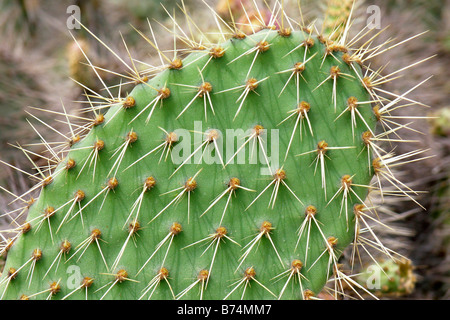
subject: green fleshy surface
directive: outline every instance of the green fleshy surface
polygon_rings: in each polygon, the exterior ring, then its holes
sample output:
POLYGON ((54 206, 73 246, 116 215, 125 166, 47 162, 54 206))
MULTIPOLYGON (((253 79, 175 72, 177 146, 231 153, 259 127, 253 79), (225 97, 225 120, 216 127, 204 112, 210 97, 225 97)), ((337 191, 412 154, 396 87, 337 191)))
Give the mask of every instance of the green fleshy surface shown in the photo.
MULTIPOLYGON (((199 72, 210 58, 207 52, 194 52, 184 59, 184 68, 180 70, 166 70, 145 84, 138 84, 130 94, 136 101, 135 107, 125 109, 120 105, 113 106, 105 116, 105 123, 92 129, 84 139, 73 146, 68 156, 78 162, 75 168, 61 172, 52 183, 43 189, 38 200, 30 207, 28 221, 32 221, 32 229, 18 238, 8 254, 5 271, 11 267, 18 268, 28 261, 35 247, 42 249, 43 258, 36 262, 31 282, 27 279, 30 261, 8 285, 4 299, 15 299, 48 289, 50 282, 60 281, 61 289, 53 298, 61 298, 75 289, 69 285, 74 278, 68 267, 78 266, 81 276, 94 277, 95 283, 87 290, 89 299, 99 299, 115 281, 114 274, 120 269, 125 269, 132 280, 115 283, 104 299, 137 299, 161 267, 169 241, 158 251, 140 274, 136 275, 160 241, 166 237, 173 222, 181 223, 183 231, 174 237, 163 266, 170 271, 168 283, 163 279, 153 292, 152 299, 172 299, 171 288, 175 296, 195 281, 200 270, 210 268, 216 242, 207 249, 210 240, 186 247, 216 232, 228 194, 204 215, 200 216, 214 199, 224 191, 230 178, 239 177, 242 186, 256 191, 237 190, 230 202, 222 224, 228 231, 228 236, 240 246, 225 238, 219 244, 208 284, 203 294, 203 299, 223 299, 242 278, 246 267, 254 267, 257 280, 278 297, 288 278, 288 271, 283 277, 273 278, 290 269, 293 259, 304 261, 306 252, 306 231, 297 248, 298 230, 304 219, 306 206, 313 205, 317 208, 316 217, 324 235, 338 237, 337 255, 352 242, 354 236, 353 205, 360 202, 353 193, 348 197, 348 226, 344 208, 341 212, 342 193, 328 203, 340 187, 341 176, 349 174, 356 185, 368 185, 373 174, 368 167, 367 154, 361 135, 367 128, 358 116, 353 137, 350 111, 335 120, 347 107, 347 99, 352 95, 360 101, 369 101, 370 97, 352 68, 341 60, 342 52, 336 52, 322 60, 325 46, 315 38, 315 45, 308 50, 306 58, 318 53, 307 65, 299 84, 299 101, 307 101, 311 107, 308 115, 313 131, 312 137, 305 120, 302 125, 302 138, 297 128, 286 162, 284 157, 295 123, 295 116, 281 123, 297 105, 295 76, 280 96, 281 90, 292 73, 279 73, 304 60, 305 48, 301 47, 287 55, 308 36, 301 32, 292 32, 291 37, 281 37, 276 31, 264 30, 242 40, 232 39, 222 45, 227 50, 223 58, 211 59, 202 72, 204 79, 212 84, 211 98, 215 114, 211 110, 208 102, 206 121, 203 98, 199 98, 177 119, 178 115, 196 94, 196 89, 180 85, 199 86, 203 82, 199 72), (263 139, 267 142, 269 158, 274 129, 279 133, 279 164, 286 172, 285 182, 303 203, 299 203, 285 185, 280 185, 274 208, 269 207, 273 185, 246 211, 247 206, 273 180, 273 176, 260 174, 267 164, 259 156, 255 164, 249 163, 248 146, 245 164, 230 164, 223 169, 220 163, 208 164, 208 151, 202 162, 185 165, 170 178, 177 166, 169 159, 160 161, 160 152, 152 154, 129 169, 123 170, 162 142, 165 136, 160 127, 170 132, 176 129, 190 130, 192 151, 202 142, 203 136, 191 131, 200 129, 194 123, 201 123, 201 130, 218 129, 225 135, 227 129, 249 130, 259 123, 269 132, 263 139), (119 186, 108 193, 101 210, 104 193, 82 211, 83 224, 79 215, 56 230, 70 206, 70 202, 50 219, 52 234, 46 219, 37 232, 38 217, 47 206, 58 208, 72 199, 77 190, 83 190, 87 196, 80 204, 85 205, 106 186, 109 172, 118 155, 111 157, 131 130, 138 134, 138 140, 127 148, 117 174, 119 186), (144 195, 138 221, 142 227, 128 245, 116 269, 107 271, 95 242, 90 245, 79 260, 80 253, 67 261, 95 227, 103 232, 99 244, 110 268, 128 235, 126 220, 134 203, 142 191, 144 180, 150 176, 156 178, 156 186, 144 195), (233 122, 243 88, 220 93, 224 90, 244 85, 255 51, 229 63, 265 38, 270 44, 270 50, 258 54, 250 75, 258 80, 269 77, 247 96, 239 114, 233 122), (330 147, 355 147, 350 149, 328 150, 326 161, 327 200, 321 185, 320 166, 315 170, 315 152, 301 156, 297 155, 316 149, 318 141, 326 140, 330 147), (263 220, 271 222, 274 228, 269 234, 283 262, 282 266, 269 239, 264 236, 254 248, 240 268, 236 270, 245 247, 258 233, 263 220), (190 193, 190 216, 188 221, 188 197, 186 193, 178 204, 171 206, 152 222, 147 223, 181 191, 186 180, 200 170, 195 191, 190 193), (171 96, 156 106, 149 122, 145 122, 151 106, 130 124, 131 120, 157 96, 155 88, 170 87, 171 96), (79 171, 86 160, 96 139, 104 140, 105 148, 100 151, 94 179, 92 169, 88 163, 78 178, 79 171), (330 67, 338 65, 344 76, 337 79, 337 109, 335 113, 332 101, 333 80, 330 79, 314 90, 329 74, 330 67), (62 257, 56 273, 55 264, 46 278, 42 279, 58 253, 60 244, 65 238, 72 243, 72 250, 62 257)), ((311 227, 307 262, 302 271, 302 287, 318 294, 326 283, 329 257, 323 238, 314 222, 311 227)), ((251 279, 245 291, 244 299, 275 299, 273 295, 251 279)), ((282 299, 301 299, 298 278, 293 277, 285 289, 282 299)), ((369 103, 357 107, 373 131, 377 123, 369 103)), ((199 283, 182 298, 199 299, 201 287, 199 283)), ((367 188, 353 185, 352 190, 362 199, 366 198, 367 188)), ((84 300, 86 291, 79 289, 69 297, 84 300)), ((228 298, 240 299, 245 282, 228 298)), ((234 151, 244 142, 242 138, 234 143, 234 151)), ((44 299, 48 292, 34 297, 44 299)), ((255 157, 260 148, 255 146, 255 157)), ((70 216, 78 211, 77 205, 70 216)))

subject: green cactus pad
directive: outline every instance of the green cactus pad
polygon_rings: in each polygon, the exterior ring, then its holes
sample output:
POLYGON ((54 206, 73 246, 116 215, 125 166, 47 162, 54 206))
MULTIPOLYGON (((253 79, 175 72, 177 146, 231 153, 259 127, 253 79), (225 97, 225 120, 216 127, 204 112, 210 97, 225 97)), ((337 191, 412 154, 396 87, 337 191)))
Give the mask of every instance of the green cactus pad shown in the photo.
POLYGON ((0 293, 4 299, 32 298, 101 299, 224 299, 300 299, 318 294, 335 271, 340 254, 355 238, 354 206, 365 200, 373 173, 367 154, 368 148, 362 134, 374 131, 377 120, 372 110, 370 95, 363 84, 359 65, 344 58, 347 49, 302 31, 281 34, 276 30, 266 29, 244 38, 233 38, 213 48, 194 52, 146 82, 138 84, 123 101, 112 106, 101 123, 97 123, 84 138, 73 144, 66 158, 43 185, 39 198, 30 206, 27 220, 31 227, 18 236, 9 251, 0 287, 0 293))

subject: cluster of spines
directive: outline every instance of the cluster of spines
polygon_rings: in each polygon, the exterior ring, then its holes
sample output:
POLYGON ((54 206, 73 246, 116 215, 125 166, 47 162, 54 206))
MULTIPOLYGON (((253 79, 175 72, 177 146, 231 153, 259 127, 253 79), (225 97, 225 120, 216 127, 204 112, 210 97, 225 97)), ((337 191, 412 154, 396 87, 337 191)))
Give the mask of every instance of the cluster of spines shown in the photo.
MULTIPOLYGON (((110 170, 108 176, 111 176, 100 192, 89 200, 85 200, 86 196, 82 190, 78 190, 72 199, 57 209, 49 207, 39 216, 35 219, 39 219, 38 228, 46 219, 50 225, 50 220, 53 215, 67 206, 70 206, 61 224, 72 214, 71 219, 79 214, 83 222, 82 210, 98 197, 103 196, 101 210, 109 192, 118 188, 119 182, 116 176, 127 148, 138 140, 138 134, 132 130, 126 135, 123 143, 116 149, 114 154, 117 158, 110 170), (84 201, 84 205, 80 204, 84 201)), ((388 165, 395 160, 389 157, 391 155, 373 143, 377 138, 358 110, 358 103, 366 104, 373 101, 358 102, 356 98, 350 97, 347 102, 347 109, 337 116, 336 120, 347 110, 351 115, 351 123, 352 131, 356 126, 357 117, 363 121, 368 130, 362 135, 361 139, 367 148, 369 163, 371 152, 379 156, 371 164, 376 175, 379 179, 382 171, 385 177, 392 177, 394 183, 399 181, 393 177, 388 165), (387 168, 383 172, 382 168, 387 168)), ((361 225, 364 221, 364 211, 371 210, 351 187, 362 187, 353 183, 353 176, 343 175, 340 186, 328 203, 332 202, 337 197, 342 195, 341 215, 345 209, 345 219, 347 227, 352 214, 348 212, 347 200, 351 194, 355 195, 360 203, 355 207, 354 216, 359 223, 355 223, 355 240, 359 240, 358 233, 361 225)), ((199 73, 203 81, 200 86, 194 87, 197 91, 196 95, 184 108, 177 117, 179 117, 190 107, 195 98, 204 98, 205 116, 206 121, 207 105, 208 101, 210 110, 214 115, 214 108, 209 95, 213 87, 210 82, 205 82, 202 75, 202 71, 212 60, 223 57, 227 50, 219 46, 214 46, 210 49, 205 51, 210 57, 199 73)), ((129 224, 127 241, 141 229, 138 221, 140 208, 144 194, 155 186, 156 181, 152 176, 145 180, 141 195, 135 201, 130 214, 124 224, 129 224), (130 220, 134 212, 135 218, 130 220)), ((337 60, 332 52, 345 51, 342 57, 343 61, 354 67, 351 63, 364 61, 363 54, 357 50, 358 54, 349 55, 348 50, 341 44, 319 37, 316 41, 322 42, 326 48, 322 63, 329 54, 337 60)), ((195 282, 206 286, 213 267, 215 254, 221 241, 225 238, 236 244, 239 244, 227 236, 226 227, 219 226, 216 231, 200 241, 210 240, 215 252, 209 270, 204 271, 195 282)), ((348 278, 339 278, 345 274, 338 270, 337 259, 339 255, 334 250, 338 241, 336 237, 322 235, 325 245, 323 253, 329 253, 330 262, 328 264, 329 271, 335 274, 335 282, 348 281, 348 278)), ((286 182, 286 173, 284 169, 279 168, 273 172, 273 179, 255 198, 255 202, 271 185, 275 186, 268 204, 274 207, 279 186, 284 185, 302 206, 308 205, 303 203, 289 187, 286 182)), ((139 76, 139 83, 148 86, 157 91, 156 97, 134 118, 128 123, 132 126, 135 119, 145 111, 149 111, 145 122, 149 122, 158 103, 162 104, 164 100, 170 97, 171 93, 170 89, 165 85, 158 89, 153 88, 139 76)), ((195 178, 201 171, 197 171, 195 175, 187 179, 183 186, 168 192, 179 192, 151 221, 155 219, 170 206, 177 203, 186 195, 189 201, 189 195, 198 187, 195 178)), ((316 149, 306 153, 318 153, 315 158, 316 168, 320 164, 322 187, 326 191, 325 164, 328 149, 333 151, 333 147, 329 147, 326 141, 319 141, 316 149)), ((95 171, 99 154, 105 146, 104 141, 97 139, 91 146, 78 148, 78 150, 86 149, 90 152, 79 172, 79 176, 86 165, 93 166, 93 180, 96 176, 95 171)), ((273 228, 270 222, 264 221, 258 234, 247 245, 247 250, 241 257, 241 263, 245 262, 245 257, 264 235, 268 238, 282 265, 285 265, 278 253, 277 249, 270 238, 270 233, 273 228)), ((241 89, 242 93, 237 100, 239 106, 233 118, 238 116, 248 94, 256 90, 259 84, 268 78, 258 80, 250 77, 245 84, 232 89, 241 89)), ((64 161, 64 166, 59 165, 53 174, 43 175, 41 182, 34 188, 46 187, 61 173, 80 165, 72 157, 64 161)), ((89 245, 96 243, 108 272, 109 268, 102 253, 100 243, 101 233, 100 229, 93 229, 88 237, 76 247, 76 251, 71 257, 82 250, 81 255, 89 245)), ((296 64, 289 72, 293 73, 281 90, 280 96, 293 76, 297 75, 297 93, 299 77, 304 70, 306 63, 315 56, 306 59, 306 50, 314 45, 313 37, 309 36, 302 45, 305 49, 305 59, 300 64, 296 64)), ((19 269, 20 270, 30 263, 29 276, 31 282, 34 266, 40 259, 41 249, 35 249, 30 259, 21 267, 11 272, 9 276, 4 279, 2 283, 8 283, 16 277, 19 269)), ((320 225, 315 217, 316 209, 311 205, 306 207, 305 219, 299 230, 298 240, 302 237, 305 228, 310 229, 313 221, 320 231, 320 225)), ((343 74, 337 66, 331 68, 327 77, 315 88, 318 89, 324 82, 329 80, 333 82, 333 91, 331 99, 336 111, 336 82, 339 77, 352 76, 343 74)), ((160 161, 166 151, 166 160, 172 145, 178 141, 176 135, 168 132, 161 128, 166 135, 164 141, 147 154, 162 150, 160 161)), ((291 136, 291 142, 297 126, 302 119, 306 119, 312 136, 313 130, 307 116, 311 107, 307 102, 302 101, 292 113, 297 113, 298 117, 291 136)), ((263 39, 241 56, 255 54, 246 76, 249 76, 258 55, 270 49, 270 43, 263 39)), ((163 279, 170 286, 168 278, 168 270, 162 265, 161 268, 145 289, 145 294, 153 291, 163 279)), ((231 197, 235 190, 241 187, 239 178, 231 178, 224 192, 219 195, 216 202, 228 194, 228 200, 222 215, 221 224, 231 197)), ((300 271, 304 263, 299 260, 294 260, 287 272, 290 280, 293 275, 298 275, 302 298, 305 298, 306 294, 302 287, 302 275, 300 271)), ((165 257, 169 251, 173 239, 182 229, 180 224, 178 228, 175 221, 168 234, 158 245, 155 253, 168 241, 165 257)), ((128 109, 135 106, 135 100, 131 95, 124 99, 119 99, 119 107, 107 121, 106 124, 120 112, 121 108, 128 109)), ((253 127, 253 133, 245 141, 244 145, 253 141, 256 145, 263 146, 260 139, 264 129, 261 125, 253 127)), ((243 284, 245 288, 250 280, 256 281, 254 268, 250 267, 245 270, 243 279, 239 281, 233 291, 243 284)), ((113 275, 115 280, 110 282, 111 286, 107 292, 116 284, 128 280, 132 281, 125 270, 121 269, 113 275)), ((90 125, 79 128, 84 130, 91 126, 97 126, 105 122, 103 114, 95 112, 95 119, 90 125)), ((181 59, 176 58, 169 63, 168 70, 178 70, 183 68, 183 63, 181 59)), ((76 134, 71 130, 73 138, 69 139, 68 144, 73 150, 77 150, 76 145, 81 139, 80 134, 76 134)), ((362 83, 372 95, 376 94, 372 90, 374 86, 369 77, 363 77, 362 83)), ((18 235, 28 232, 31 226, 29 221, 15 229, 18 235)), ((374 114, 380 122, 383 117, 380 110, 388 111, 390 103, 374 110, 374 114)), ((205 139, 199 150, 204 146, 216 142, 217 136, 210 133, 205 139)), ((285 28, 281 28, 278 33, 283 37, 289 37, 292 32, 287 32, 285 28)), ((55 260, 70 251, 70 247, 64 250, 62 246, 55 260)), ((52 295, 60 291, 59 282, 56 282, 58 289, 51 289, 41 292, 48 292, 52 295)), ((2 250, 6 252, 10 247, 13 240, 8 240, 2 250)), ((118 103, 117 99, 109 100, 109 107, 118 103)), ((233 38, 242 40, 245 36, 240 33, 233 38)), ((114 264, 116 268, 120 261, 120 252, 114 264)), ((399 188, 400 192, 406 195, 410 192, 399 188)), ((375 244, 388 253, 381 243, 375 244)), ((381 104, 386 101, 379 98, 375 101, 381 104)), ((268 288, 261 284, 266 291, 275 296, 268 288)), ((407 126, 399 125, 392 132, 407 126)), ((81 284, 79 289, 91 286, 81 284)), ((283 295, 287 282, 279 296, 283 295)), ((397 97, 399 102, 405 95, 397 97)), ((204 210, 204 214, 211 208, 209 207, 204 210)), ((287 148, 286 157, 288 156, 289 148, 287 148)), ((387 134, 383 133, 379 140, 387 134)), ((336 148, 350 148, 352 147, 334 147, 336 148)), ((226 165, 222 159, 222 166, 226 165)), ((267 25, 268 30, 273 28, 267 25)), ((19 198, 23 200, 24 194, 19 198)), ((252 201, 247 209, 254 203, 252 201)), ((189 216, 189 203, 187 215, 189 216)), ((178 296, 184 295, 182 291, 178 296)), ((189 43, 194 43, 191 38, 189 43)), ((177 296, 172 291, 173 297, 177 296)), ((100 105, 102 109, 106 105, 100 105)), ((311 297, 310 292, 306 296, 311 297)), ((416 152, 410 156, 420 153, 416 152)), ((124 250, 127 242, 123 246, 124 250)), ((88 283, 92 284, 92 280, 88 283)))

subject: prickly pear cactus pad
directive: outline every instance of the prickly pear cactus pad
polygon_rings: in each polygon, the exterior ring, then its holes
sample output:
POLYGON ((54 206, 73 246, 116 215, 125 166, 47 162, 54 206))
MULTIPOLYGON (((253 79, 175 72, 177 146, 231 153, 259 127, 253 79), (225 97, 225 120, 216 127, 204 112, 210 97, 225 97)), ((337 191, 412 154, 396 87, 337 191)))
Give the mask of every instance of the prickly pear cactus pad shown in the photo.
MULTIPOLYGON (((150 35, 139 32, 160 54, 166 66, 148 75, 128 65, 136 85, 128 94, 114 98, 107 95, 101 103, 92 106, 96 117, 79 134, 75 133, 58 164, 44 175, 34 190, 40 190, 38 197, 26 203, 27 220, 15 228, 13 237, 5 238, 1 248, 8 258, 0 281, 0 297, 4 299, 308 299, 316 297, 328 281, 334 281, 335 296, 348 287, 365 290, 342 271, 338 261, 344 249, 351 245, 355 257, 360 246, 373 246, 393 259, 394 255, 373 236, 368 222, 377 219, 373 206, 366 200, 369 192, 379 191, 379 180, 385 178, 396 183, 388 166, 399 159, 375 144, 391 132, 377 133, 384 128, 395 132, 396 125, 382 126, 391 109, 400 99, 389 101, 377 96, 378 74, 363 65, 374 51, 355 46, 356 42, 346 38, 347 26, 340 37, 330 40, 313 26, 294 27, 288 23, 282 5, 276 0, 271 21, 251 34, 241 33, 236 26, 227 27, 213 14, 221 27, 221 42, 198 41, 177 30, 176 36, 189 46, 188 53, 169 59, 150 35)), ((400 196, 407 195, 403 185, 397 183, 400 196)), ((31 193, 19 196, 24 202, 31 193)))

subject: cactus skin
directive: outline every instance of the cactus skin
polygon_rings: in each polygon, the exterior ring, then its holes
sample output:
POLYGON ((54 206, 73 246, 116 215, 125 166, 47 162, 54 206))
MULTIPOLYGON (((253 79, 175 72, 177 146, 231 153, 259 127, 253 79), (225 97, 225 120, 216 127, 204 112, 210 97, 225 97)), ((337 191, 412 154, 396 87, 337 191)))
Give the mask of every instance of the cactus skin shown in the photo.
POLYGON ((325 14, 325 18, 323 26, 323 34, 327 36, 327 38, 334 40, 338 39, 342 33, 345 29, 345 25, 350 17, 354 6, 356 2, 352 0, 337 1, 335 0, 327 0, 327 5, 325 14))
MULTIPOLYGON (((150 87, 160 88, 165 84, 201 85, 198 69, 206 63, 208 56, 201 52, 192 54, 182 62, 189 67, 178 70, 166 70, 146 84, 138 84, 129 95, 136 104, 126 110, 122 105, 115 105, 105 116, 105 124, 96 127, 81 141, 75 145, 66 158, 75 160, 76 166, 66 171, 61 163, 62 173, 43 189, 38 201, 30 207, 29 219, 32 229, 18 238, 9 253, 6 268, 23 265, 36 247, 42 250, 42 259, 36 262, 32 281, 28 288, 25 270, 17 274, 5 296, 12 299, 44 290, 45 283, 40 280, 60 250, 59 245, 65 238, 72 243, 71 255, 95 227, 102 232, 99 243, 106 265, 95 242, 91 243, 79 262, 74 257, 69 264, 78 264, 83 275, 95 278, 93 289, 111 281, 112 276, 101 276, 101 273, 114 273, 124 268, 131 278, 140 282, 124 281, 111 290, 106 298, 135 299, 156 274, 166 249, 162 248, 137 278, 133 277, 168 231, 173 222, 181 223, 182 232, 174 237, 164 265, 170 272, 169 286, 162 282, 152 298, 171 299, 170 286, 174 292, 180 292, 192 282, 198 271, 210 267, 212 250, 202 255, 204 247, 197 245, 181 249, 211 234, 218 226, 225 198, 203 216, 199 217, 214 197, 224 191, 225 183, 232 177, 239 178, 243 186, 260 192, 273 177, 260 175, 262 165, 242 164, 229 164, 224 171, 220 164, 202 165, 187 164, 170 179, 176 167, 171 161, 158 163, 159 156, 151 155, 124 172, 128 166, 159 144, 160 126, 168 131, 180 128, 193 129, 193 122, 205 118, 202 103, 194 103, 176 120, 177 116, 193 97, 176 86, 170 86, 170 97, 164 99, 162 107, 155 110, 148 124, 144 123, 147 111, 129 124, 158 93, 150 87), (142 226, 135 240, 136 246, 129 242, 117 270, 108 270, 127 237, 126 221, 143 181, 149 175, 156 179, 156 186, 145 194, 138 220, 142 226), (189 221, 186 197, 175 207, 169 208, 151 223, 147 224, 172 198, 162 193, 179 188, 185 179, 193 176, 201 167, 202 171, 196 179, 198 186, 190 193, 189 221), (127 148, 116 177, 120 184, 115 189, 104 186, 116 158, 111 156, 131 130, 137 133, 137 140, 127 148), (72 204, 76 205, 70 216, 77 212, 78 201, 72 200, 77 190, 83 190, 85 197, 80 203, 81 208, 104 188, 108 191, 106 198, 102 195, 81 211, 74 220, 63 222, 60 230, 55 232, 72 204), (84 170, 76 179, 97 138, 104 141, 93 178, 93 168, 84 170), (46 223, 36 232, 38 222, 47 207, 58 208, 70 201, 51 218, 52 233, 46 223)), ((353 136, 349 113, 334 121, 347 106, 347 99, 353 95, 360 101, 368 101, 369 97, 362 84, 355 80, 339 79, 336 99, 338 110, 334 112, 331 100, 332 84, 327 82, 312 92, 326 77, 320 70, 329 70, 337 63, 331 56, 319 67, 326 47, 314 37, 314 44, 307 53, 307 58, 317 55, 307 63, 303 75, 308 82, 300 84, 300 97, 307 100, 311 107, 308 115, 314 136, 303 127, 301 143, 297 133, 283 166, 286 173, 286 182, 303 204, 297 201, 281 183, 274 210, 267 207, 271 191, 266 192, 245 212, 246 205, 252 202, 256 193, 237 190, 223 220, 227 233, 240 247, 227 238, 221 239, 205 298, 215 299, 225 297, 232 282, 248 267, 253 266, 256 271, 256 278, 273 292, 281 292, 283 281, 273 284, 271 279, 289 268, 294 259, 304 260, 306 241, 301 241, 296 251, 297 231, 303 220, 306 206, 315 205, 323 234, 339 239, 335 251, 344 249, 353 239, 352 216, 345 217, 344 211, 352 212, 352 202, 342 209, 340 197, 326 205, 340 186, 340 178, 349 173, 359 185, 367 185, 370 181, 366 158, 357 156, 365 148, 361 136, 365 128, 361 122, 353 136), (312 150, 324 139, 330 147, 355 146, 351 149, 327 151, 327 201, 321 186, 321 174, 310 166, 316 155, 294 156, 312 150), (244 245, 266 219, 273 224, 269 234, 277 252, 265 236, 235 274, 244 245)), ((290 68, 303 57, 305 49, 301 47, 287 59, 282 58, 306 38, 303 32, 294 32, 287 38, 272 30, 264 30, 247 39, 224 43, 225 55, 210 62, 203 72, 204 79, 210 81, 216 93, 232 88, 246 80, 246 72, 254 57, 250 56, 228 63, 260 41, 270 42, 270 49, 256 60, 250 74, 257 79, 271 77, 256 88, 258 95, 250 93, 234 122, 235 102, 240 93, 220 93, 211 97, 215 115, 210 113, 203 126, 218 129, 223 133, 228 129, 248 129, 259 123, 266 129, 280 128, 280 150, 286 150, 294 125, 292 120, 277 126, 296 105, 296 88, 293 83, 277 98, 287 77, 276 72, 290 68)), ((318 293, 327 280, 328 258, 325 254, 310 271, 301 271, 308 280, 302 287, 318 293)), ((325 241, 315 225, 311 227, 308 267, 326 250, 325 241)), ((247 289, 245 298, 262 299, 274 298, 271 293, 256 285, 247 289)), ((375 120, 369 105, 361 105, 361 112, 373 129, 375 120)), ((65 269, 62 265, 57 273, 49 271, 49 280, 67 278, 65 269)), ((285 292, 285 298, 300 298, 302 293, 292 289, 285 292)), ((350 74, 354 71, 341 60, 341 72, 350 74)), ((359 197, 365 199, 367 189, 354 188, 359 197)), ((105 292, 90 293, 91 298, 100 298, 105 292)), ((192 290, 186 297, 195 298, 199 292, 192 290)), ((61 296, 68 293, 61 280, 61 296)), ((83 291, 72 295, 81 298, 83 291)))
POLYGON ((440 136, 446 137, 445 136, 450 136, 450 125, 449 127, 450 119, 450 108, 448 107, 443 107, 443 108, 430 114, 430 118, 429 121, 431 128, 431 133, 439 137, 440 136))
MULTIPOLYGON (((81 141, 76 142, 50 178, 43 181, 40 196, 29 208, 28 221, 10 248, 1 281, 0 292, 4 299, 32 298, 111 299, 199 299, 275 299, 299 299, 318 294, 335 271, 340 254, 355 238, 354 206, 365 200, 374 171, 367 159, 368 148, 362 134, 375 130, 377 119, 369 103, 356 103, 372 100, 362 81, 361 66, 345 58, 344 48, 302 31, 283 33, 267 28, 243 39, 233 38, 215 47, 223 50, 194 52, 182 60, 182 69, 175 63, 148 81, 136 85, 127 98, 115 104, 81 141), (257 164, 249 163, 248 153, 252 143, 246 145, 247 157, 244 163, 222 165, 215 154, 216 163, 210 164, 212 153, 207 150, 201 163, 181 164, 173 161, 178 145, 190 146, 189 156, 204 140, 204 135, 191 133, 192 141, 179 141, 165 160, 161 152, 166 138, 161 128, 169 132, 179 129, 197 130, 196 121, 201 121, 203 132, 213 128, 224 134, 230 129, 250 130, 259 158, 257 164), (270 148, 275 128, 279 136, 279 164, 271 169, 271 175, 261 174, 267 167, 258 139, 260 135, 266 144, 265 151, 269 157, 274 155, 270 148), (307 114, 296 127, 296 117, 286 118, 301 105, 302 100, 308 104, 307 114), (298 87, 291 70, 297 62, 305 62, 305 68, 298 77, 298 87), (192 100, 205 81, 213 86, 192 100), (226 190, 226 194, 206 212, 212 202, 226 190), (227 199, 231 199, 221 223, 227 199), (257 86, 247 80, 252 78, 259 81, 257 86), (145 156, 159 145, 161 149, 145 156), (299 240, 300 226, 305 227, 299 240)), ((234 144, 233 151, 242 145, 243 137, 234 144)), ((222 162, 227 163, 231 156, 224 154, 222 162)))
POLYGON ((398 297, 410 294, 414 289, 416 281, 416 277, 413 271, 414 267, 410 260, 405 259, 396 261, 389 260, 381 261, 378 266, 374 264, 370 266, 363 272, 359 275, 358 280, 363 285, 375 280, 370 278, 376 271, 380 278, 376 279, 376 288, 370 290, 377 293, 378 296, 394 297, 398 297))

